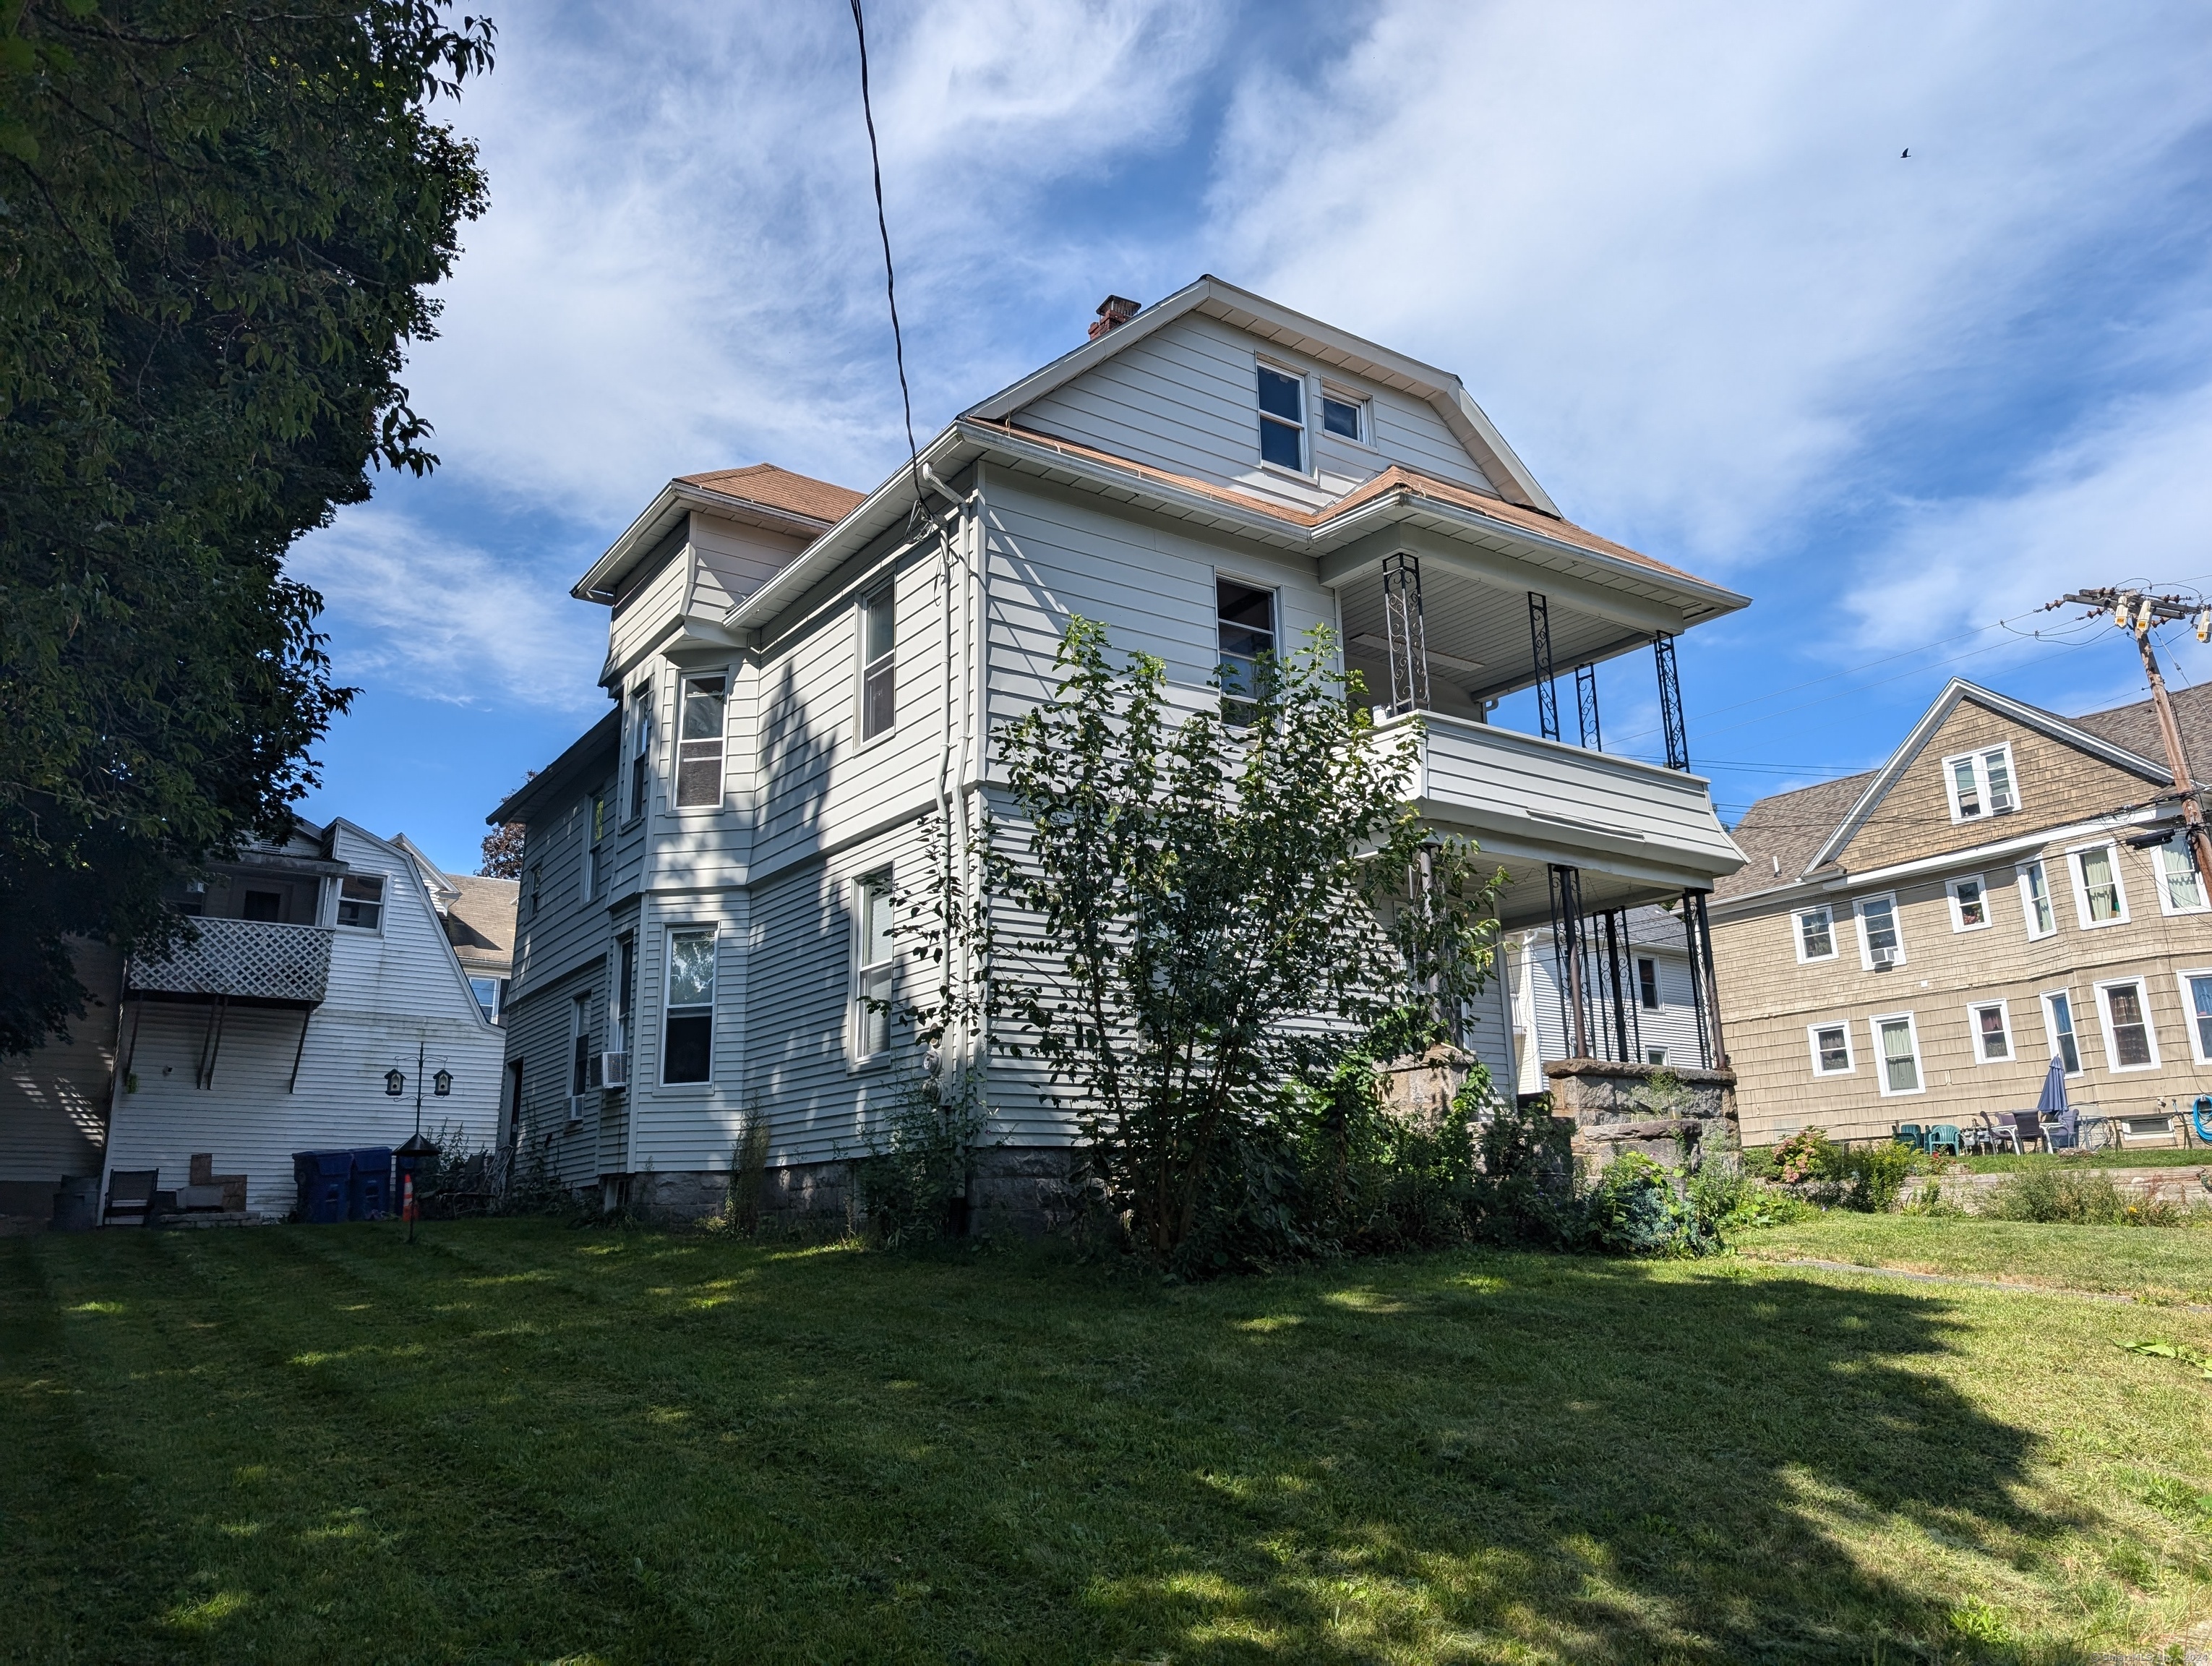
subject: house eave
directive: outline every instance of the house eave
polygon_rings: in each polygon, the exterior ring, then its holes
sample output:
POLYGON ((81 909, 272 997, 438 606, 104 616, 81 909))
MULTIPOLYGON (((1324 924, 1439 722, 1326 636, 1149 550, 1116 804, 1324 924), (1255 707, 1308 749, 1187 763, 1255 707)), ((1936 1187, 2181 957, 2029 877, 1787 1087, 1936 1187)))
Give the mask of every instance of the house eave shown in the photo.
POLYGON ((570 593, 575 599, 611 605, 622 580, 696 509, 745 524, 811 539, 817 538, 832 525, 826 520, 672 479, 572 588, 570 593))

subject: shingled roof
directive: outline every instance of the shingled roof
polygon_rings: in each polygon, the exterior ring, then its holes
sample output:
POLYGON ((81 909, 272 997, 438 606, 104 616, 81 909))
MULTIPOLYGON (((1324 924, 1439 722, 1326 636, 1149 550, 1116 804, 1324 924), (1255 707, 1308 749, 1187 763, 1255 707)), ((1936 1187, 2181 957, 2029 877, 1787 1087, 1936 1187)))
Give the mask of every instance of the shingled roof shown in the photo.
POLYGON ((763 463, 746 466, 710 471, 678 477, 682 483, 765 507, 817 520, 828 526, 836 523, 864 501, 866 494, 763 463))
MULTIPOLYGON (((1730 834, 1749 859, 1744 867, 1715 884, 1714 901, 1774 888, 1799 878, 1816 852, 1842 822, 1879 771, 1870 770, 1759 800, 1747 812, 1730 834)), ((2153 702, 2148 699, 2066 720, 2101 739, 2163 763, 2165 750, 2153 702)), ((2189 757, 2202 786, 2212 765, 2212 684, 2175 690, 2171 696, 2189 757)))

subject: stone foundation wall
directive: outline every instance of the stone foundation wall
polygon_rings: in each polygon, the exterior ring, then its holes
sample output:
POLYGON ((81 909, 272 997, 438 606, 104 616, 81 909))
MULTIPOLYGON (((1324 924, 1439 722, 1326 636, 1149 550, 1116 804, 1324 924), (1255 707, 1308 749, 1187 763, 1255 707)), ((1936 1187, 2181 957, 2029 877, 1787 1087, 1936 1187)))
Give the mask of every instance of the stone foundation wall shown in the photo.
MULTIPOLYGON (((981 1148, 974 1153, 968 1190, 967 1229, 971 1234, 1038 1236, 1066 1224, 1070 1212, 1066 1179, 1076 1153, 1066 1147, 1000 1146, 981 1148)), ((763 1176, 759 1213, 763 1227, 795 1231, 842 1231, 865 1224, 848 1163, 825 1162, 771 1167, 763 1176)), ((728 1170, 641 1172, 625 1177, 621 1201, 647 1219, 676 1222, 697 1220, 723 1213, 732 1178, 728 1170)))
POLYGON ((1713 1152, 1741 1150, 1734 1072, 1593 1060, 1565 1060, 1546 1064, 1556 1115, 1575 1124, 1574 1151, 1595 1170, 1603 1170, 1625 1151, 1638 1151, 1663 1164, 1700 1163, 1713 1152), (1682 1092, 1671 1105, 1654 1087, 1654 1079, 1663 1075, 1680 1082, 1682 1092))

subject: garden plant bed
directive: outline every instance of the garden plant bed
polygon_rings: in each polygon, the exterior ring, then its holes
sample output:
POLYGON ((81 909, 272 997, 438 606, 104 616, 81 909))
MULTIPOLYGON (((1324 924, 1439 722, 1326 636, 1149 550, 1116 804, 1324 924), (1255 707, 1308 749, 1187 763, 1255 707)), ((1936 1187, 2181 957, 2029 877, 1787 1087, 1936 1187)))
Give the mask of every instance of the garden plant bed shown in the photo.
MULTIPOLYGON (((0 1483, 10 1572, 0 1587, 0 1658, 42 1661, 1338 1660, 2063 1660, 2197 1641, 2212 1614, 2212 1385, 2180 1362, 2122 1352, 2148 1335, 2212 1350, 2212 1316, 1725 1260, 1652 1263, 1468 1250, 1188 1286, 1113 1277, 1042 1250, 884 1254, 481 1220, 427 1225, 411 1250, 395 1225, 17 1238, 0 1242, 0 1371, 12 1436, 0 1483)), ((2212 1289, 2212 1234, 1838 1216, 1757 1235, 1756 1255, 2036 1266, 2130 1290, 2212 1289)))

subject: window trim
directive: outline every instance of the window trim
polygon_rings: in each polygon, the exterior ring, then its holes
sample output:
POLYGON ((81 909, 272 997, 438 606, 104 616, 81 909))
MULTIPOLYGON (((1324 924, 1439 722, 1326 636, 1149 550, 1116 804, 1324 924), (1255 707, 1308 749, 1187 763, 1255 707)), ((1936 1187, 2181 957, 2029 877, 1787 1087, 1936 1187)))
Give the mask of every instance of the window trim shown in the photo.
POLYGON ((2157 1071, 2164 1067, 2148 991, 2148 980, 2142 975, 2096 981, 2094 987, 2108 1069, 2116 1073, 2137 1073, 2157 1071), (2143 1031, 2150 1057, 2147 1064, 2123 1065, 2118 1063, 2114 1021, 2109 1006, 2109 992, 2116 988, 2136 988, 2142 1009, 2143 1031))
POLYGON ((392 899, 393 887, 391 876, 382 873, 349 873, 339 875, 333 905, 332 921, 334 927, 346 930, 381 936, 392 899), (344 892, 347 883, 356 879, 377 886, 375 923, 367 926, 346 921, 343 916, 346 899, 344 892))
POLYGON ((896 733, 899 727, 897 693, 898 642, 896 580, 894 574, 863 589, 855 598, 854 650, 854 736, 856 748, 872 748, 896 733), (868 730, 868 688, 872 675, 879 666, 889 675, 890 690, 889 718, 884 727, 872 732, 868 730), (890 612, 890 648, 872 660, 867 655, 870 613, 878 599, 888 599, 890 612))
POLYGON ((2010 1020, 2008 998, 2001 997, 1995 1000, 1981 1000, 1969 1003, 1966 1009, 1970 1049, 1975 1065, 2012 1065, 2019 1062, 2019 1050, 2010 1020), (1983 1034, 1979 1023, 1979 1014, 1993 1008, 1998 1012, 2001 1018, 2001 1031, 2008 1050, 2006 1056, 2000 1059, 1985 1056, 1983 1047, 1983 1034))
POLYGON ((2212 1050, 2203 1047, 2193 994, 2189 982, 2192 977, 2212 978, 2212 965, 2178 968, 2174 974, 2181 1003, 2184 1023, 2192 1062, 2200 1065, 2212 1065, 2212 1050))
POLYGON ((1994 923, 1990 905, 1990 890, 1984 874, 1960 875, 1945 882, 1945 891, 1951 917, 1952 930, 1954 934, 1989 929, 1994 923), (1968 884, 1978 887, 1982 918, 1978 923, 1966 923, 1959 888, 1968 884))
POLYGON ((2148 848, 2154 866, 2154 883, 2161 914, 2166 917, 2187 916, 2212 911, 2212 887, 2208 887, 2204 875, 2197 873, 2185 833, 2178 830, 2161 844, 2148 848), (2168 856, 2178 852, 2189 866, 2200 900, 2194 905, 2179 907, 2170 905, 2170 874, 2166 871, 2168 856))
POLYGON ((1922 1047, 1917 1035, 1917 1017, 1911 1010, 1872 1015, 1869 1018, 1871 1056, 1878 1096, 1884 1098, 1923 1096, 1928 1091, 1927 1073, 1922 1047), (1881 1025, 1900 1021, 1907 1025, 1917 1086, 1909 1089, 1892 1089, 1888 1085, 1886 1055, 1881 1046, 1881 1025))
POLYGON ((720 813, 728 805, 729 708, 734 678, 726 669, 681 672, 677 681, 675 720, 673 723, 671 809, 687 816, 720 813), (687 740, 683 733, 686 702, 694 682, 720 681, 721 687, 722 721, 720 733, 714 741, 717 793, 711 801, 687 805, 681 798, 685 747, 709 744, 702 739, 687 740))
POLYGON ((2049 1056, 2060 1059, 2063 1066, 2066 1052, 2065 1041, 2072 1041, 2075 1067, 2062 1073, 2069 1079, 2085 1074, 2087 1067, 2082 1053, 2078 1015, 2070 987, 2041 992, 2036 996, 2045 1033, 2049 1056), (2065 1000, 2069 1025, 2063 1033, 2055 1024, 2051 1003, 2055 998, 2065 1000))
POLYGON ((2131 923, 2131 915, 2117 840, 2102 840, 2069 847, 2065 853, 2067 869, 2074 895, 2079 927, 2085 930, 2110 928, 2131 923), (2081 858, 2101 848, 2110 858, 2113 887, 2118 911, 2112 920, 2096 921, 2091 917, 2087 885, 2082 872, 2081 858))
POLYGON ((1661 987, 1659 959, 1656 955, 1632 956, 1634 962, 1638 1004, 1641 1011, 1656 1012, 1663 1010, 1663 992, 1661 987))
POLYGON ((1909 962, 1896 892, 1892 891, 1854 899, 1853 909, 1863 970, 1871 972, 1876 970, 1866 927, 1865 910, 1869 904, 1887 901, 1892 926, 1897 940, 1895 958, 1891 964, 1893 969, 1907 965, 1909 962))
POLYGON ((650 676, 629 690, 624 722, 624 748, 619 764, 618 790, 625 796, 623 825, 629 826, 641 819, 649 807, 653 774, 653 747, 654 681, 650 676))
POLYGON ((2017 814, 2021 809, 2019 774, 2010 740, 1997 745, 1986 745, 1948 756, 1940 760, 1950 819, 1954 825, 1993 819, 1998 816, 2017 814), (1955 787, 1954 766, 1960 762, 1971 762, 1980 800, 1986 806, 1991 797, 1986 761, 1990 755, 2000 752, 2003 755, 2011 803, 2002 811, 1985 807, 1971 816, 1961 813, 1955 787))
POLYGON ((1833 903, 1823 903, 1814 907, 1792 910, 1790 919, 1797 964, 1819 964, 1838 958, 1840 952, 1833 903), (1827 915, 1830 948, 1826 955, 1813 956, 1806 952, 1802 920, 1814 913, 1822 913, 1827 915))
POLYGON ((1374 404, 1373 397, 1324 380, 1320 382, 1320 398, 1353 407, 1360 433, 1350 437, 1327 427, 1325 405, 1322 432, 1331 443, 1350 445, 1369 452, 1376 451, 1373 422, 1374 404))
POLYGON ((2039 855, 2015 865, 2015 883, 2020 897, 2027 939, 2036 942, 2057 934, 2059 929, 2059 918, 2050 884, 2045 859, 2039 855), (2051 919, 2047 927, 2039 927, 2030 874, 2039 879, 2043 889, 2043 900, 2051 919))
POLYGON ((891 998, 896 972, 896 909, 893 906, 893 933, 884 961, 866 962, 868 902, 878 885, 888 902, 896 897, 894 868, 889 865, 871 869, 848 880, 848 907, 852 921, 849 958, 848 1059, 849 1071, 879 1068, 891 1061, 894 1053, 889 1011, 884 1015, 884 1045, 873 1052, 866 1049, 866 1025, 872 1015, 866 1008, 866 986, 872 974, 881 974, 884 979, 886 1000, 891 998))
POLYGON ((671 921, 664 922, 663 954, 660 970, 661 1025, 655 1076, 660 1088, 687 1091, 708 1091, 714 1085, 715 1051, 720 993, 720 925, 715 921, 671 921), (708 939, 713 984, 709 1000, 703 1007, 708 1019, 707 1074, 703 1079, 673 1081, 668 1078, 668 1025, 671 1013, 679 1010, 689 1015, 702 1009, 693 1003, 678 1009, 671 1005, 674 943, 679 936, 702 933, 708 939))
POLYGON ((1313 395, 1312 379, 1305 372, 1255 354, 1253 381, 1256 441, 1269 423, 1292 429, 1297 435, 1302 466, 1295 468, 1267 459, 1263 447, 1255 447, 1259 467, 1310 483, 1316 478, 1312 416, 1313 395), (1286 378, 1299 386, 1301 417, 1295 423, 1265 410, 1259 402, 1258 374, 1264 371, 1286 378))
POLYGON ((507 981, 497 976, 472 973, 465 973, 477 1009, 489 1025, 499 1025, 505 1006, 505 987, 507 981), (479 983, 491 986, 493 995, 490 1012, 485 1012, 483 1000, 477 989, 479 983))
POLYGON ((1831 1079, 1856 1074, 1856 1052, 1851 1036, 1851 1025, 1848 1018, 1839 1020, 1808 1024, 1806 1031, 1812 1073, 1815 1079, 1831 1079), (1842 1034, 1846 1063, 1840 1068, 1825 1068, 1822 1063, 1820 1037, 1821 1031, 1839 1031, 1842 1034))

